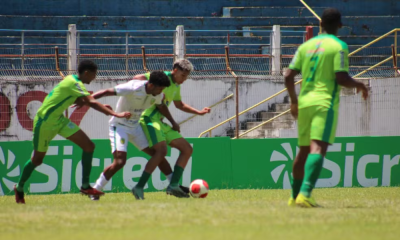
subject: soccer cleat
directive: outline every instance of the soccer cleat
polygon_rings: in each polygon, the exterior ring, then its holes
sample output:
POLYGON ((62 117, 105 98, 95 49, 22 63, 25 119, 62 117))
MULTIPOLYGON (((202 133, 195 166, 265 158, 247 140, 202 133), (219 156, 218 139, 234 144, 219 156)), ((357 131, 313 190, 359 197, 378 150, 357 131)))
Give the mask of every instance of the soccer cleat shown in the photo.
POLYGON ((80 192, 85 195, 101 196, 105 194, 104 193, 100 191, 98 191, 98 190, 91 187, 90 187, 86 189, 83 189, 81 186, 80 192))
POLYGON ((90 195, 88 196, 92 201, 96 201, 100 200, 100 196, 96 195, 90 195))
POLYGON ((144 193, 142 188, 138 188, 134 187, 131 191, 134 196, 137 200, 144 200, 144 193))
POLYGON ((307 197, 300 193, 297 197, 295 202, 297 206, 307 208, 311 208, 320 207, 312 197, 307 198, 307 197))
POLYGON ((168 195, 172 195, 179 198, 188 198, 190 197, 189 194, 183 191, 180 186, 175 186, 169 185, 167 188, 166 192, 168 195))
POLYGON ((21 192, 17 191, 16 185, 15 184, 13 188, 14 190, 16 203, 23 204, 25 204, 24 196, 24 192, 21 192))
POLYGON ((291 197, 288 202, 288 206, 291 207, 295 207, 296 205, 296 200, 292 197, 291 197))
POLYGON ((182 188, 180 189, 187 194, 189 194, 189 188, 181 185, 178 187, 182 188))

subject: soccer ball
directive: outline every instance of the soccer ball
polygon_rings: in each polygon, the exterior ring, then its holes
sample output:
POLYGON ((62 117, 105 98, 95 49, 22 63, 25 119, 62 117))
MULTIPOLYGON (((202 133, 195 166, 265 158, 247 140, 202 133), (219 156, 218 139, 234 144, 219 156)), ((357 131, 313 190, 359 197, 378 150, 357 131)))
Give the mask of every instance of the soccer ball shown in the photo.
POLYGON ((208 195, 209 187, 206 181, 205 181, 201 179, 196 179, 198 180, 194 180, 190 185, 190 193, 193 198, 204 198, 208 195))

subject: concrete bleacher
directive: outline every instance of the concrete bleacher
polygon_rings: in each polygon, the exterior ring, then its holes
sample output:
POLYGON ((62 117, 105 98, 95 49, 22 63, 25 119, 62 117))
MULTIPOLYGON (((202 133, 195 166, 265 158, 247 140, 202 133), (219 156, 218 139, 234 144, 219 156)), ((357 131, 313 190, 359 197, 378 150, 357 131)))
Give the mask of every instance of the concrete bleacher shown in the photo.
MULTIPOLYGON (((213 1, 209 0, 199 1, 174 0, 168 1, 161 0, 145 1, 115 0, 117 1, 99 0, 94 3, 90 1, 73 0, 69 1, 49 1, 41 0, 28 2, 23 0, 14 0, 2 3, 2 7, 0 11, 0 29, 50 29, 65 30, 70 23, 77 24, 77 29, 88 30, 114 30, 131 29, 142 30, 146 29, 161 30, 167 29, 172 30, 178 25, 184 25, 186 29, 201 29, 210 30, 233 29, 240 30, 246 27, 270 27, 274 25, 303 27, 308 26, 315 26, 315 35, 318 31, 318 20, 297 0, 286 1, 276 0, 265 1, 261 0, 229 0, 213 1)), ((400 3, 395 0, 380 1, 376 0, 328 0, 324 1, 314 0, 306 1, 320 15, 325 7, 335 7, 342 11, 345 29, 340 32, 341 37, 351 45, 362 45, 383 34, 395 28, 400 19, 399 13, 400 3)), ((377 46, 388 44, 381 41, 377 46)), ((245 41, 256 41, 250 38, 245 41)))

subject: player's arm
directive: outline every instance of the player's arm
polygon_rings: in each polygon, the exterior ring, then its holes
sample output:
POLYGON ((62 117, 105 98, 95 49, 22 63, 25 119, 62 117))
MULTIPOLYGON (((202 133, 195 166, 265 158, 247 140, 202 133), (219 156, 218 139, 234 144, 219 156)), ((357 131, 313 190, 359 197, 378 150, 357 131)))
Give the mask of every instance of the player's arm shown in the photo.
MULTIPOLYGON (((104 89, 92 94, 91 96, 95 99, 99 99, 103 97, 110 96, 115 96, 116 94, 116 92, 114 88, 110 88, 108 89, 104 89)), ((77 107, 77 109, 79 109, 85 105, 89 106, 89 102, 88 101, 84 101, 80 96, 76 101, 74 105, 71 107, 77 107)), ((108 108, 110 108, 112 107, 108 105, 104 105, 108 108)))
POLYGON ((85 96, 81 97, 81 100, 85 102, 85 105, 87 105, 96 110, 108 116, 109 115, 111 115, 120 118, 129 118, 131 117, 131 113, 127 112, 117 113, 115 112, 111 109, 94 99, 93 96, 89 95, 87 96, 85 96))
POLYGON ((284 77, 285 81, 285 85, 289 94, 289 95, 291 102, 291 113, 296 119, 298 115, 298 102, 297 95, 295 89, 295 76, 301 72, 302 65, 301 52, 301 45, 298 50, 296 52, 294 57, 291 62, 287 71, 285 72, 284 77))
POLYGON ((194 114, 199 115, 203 115, 210 112, 211 110, 210 108, 206 107, 201 110, 198 110, 194 108, 187 104, 186 104, 180 100, 176 100, 178 101, 174 101, 174 104, 176 108, 180 109, 180 110, 185 112, 194 114))
POLYGON ((171 114, 168 108, 165 104, 160 104, 155 106, 157 107, 157 108, 161 114, 169 120, 172 125, 172 128, 176 131, 180 132, 180 127, 178 123, 176 123, 171 114))
POLYGON ((295 76, 300 72, 296 72, 298 71, 292 69, 288 69, 285 73, 284 77, 285 79, 285 85, 289 94, 290 99, 292 104, 298 104, 297 93, 296 95, 295 87, 294 82, 295 84, 295 76))
POLYGON ((148 77, 147 79, 146 74, 138 74, 140 75, 135 75, 133 78, 133 80, 148 80, 148 77))
POLYGON ((347 88, 356 88, 358 92, 362 91, 362 96, 365 100, 368 96, 368 90, 366 86, 361 82, 354 80, 348 73, 349 69, 348 50, 349 49, 341 49, 335 54, 334 61, 334 69, 336 77, 336 82, 340 85, 347 88))
POLYGON ((115 96, 117 95, 115 89, 116 88, 108 88, 110 89, 105 89, 98 91, 97 92, 92 94, 91 96, 95 99, 99 99, 103 97, 111 96, 115 96))

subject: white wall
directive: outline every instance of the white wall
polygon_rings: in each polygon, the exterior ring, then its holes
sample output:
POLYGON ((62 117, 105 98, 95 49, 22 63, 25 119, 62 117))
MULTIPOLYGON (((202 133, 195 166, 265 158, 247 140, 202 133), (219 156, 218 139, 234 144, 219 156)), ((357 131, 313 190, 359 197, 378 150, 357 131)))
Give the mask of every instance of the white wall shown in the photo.
MULTIPOLYGON (((341 101, 339 121, 337 136, 400 135, 400 128, 398 123, 400 119, 400 77, 391 79, 371 80, 371 97, 366 101, 361 100, 360 95, 342 96, 341 101)), ((181 94, 184 102, 198 109, 214 104, 235 91, 235 82, 234 78, 208 76, 198 80, 190 79, 182 85, 181 94)), ((38 84, 26 84, 6 82, 0 84, 1 91, 10 101, 12 113, 10 128, 0 132, 0 141, 17 140, 31 140, 32 132, 23 128, 19 122, 16 111, 16 104, 19 96, 29 91, 37 91, 50 92, 56 82, 48 82, 38 84)), ((235 99, 232 98, 212 109, 211 114, 194 118, 181 126, 181 131, 184 137, 197 137, 203 131, 219 123, 235 114, 235 99)), ((283 83, 276 83, 269 80, 245 79, 241 77, 239 94, 240 112, 284 88, 283 83)), ((82 120, 80 126, 92 139, 108 138, 108 117, 90 108, 82 120)), ((251 114, 261 110, 267 110, 269 104, 283 102, 284 93, 274 99, 254 109, 249 113, 240 117, 240 122, 252 117, 251 114)), ((113 87, 117 82, 99 81, 86 86, 89 91, 97 91, 101 89, 113 87)), ((175 119, 180 122, 191 115, 180 111, 172 105, 170 109, 175 119)), ((33 101, 28 104, 27 110, 32 120, 41 102, 33 101)), ((213 131, 213 135, 226 135, 226 128, 235 126, 234 120, 213 131)), ((280 132, 280 137, 297 137, 297 129, 287 129, 280 132)), ((115 106, 118 97, 109 97, 101 100, 101 102, 115 106)), ((70 107, 69 116, 74 111, 70 107)), ((0 121, 4 120, 0 113, 0 121)))
MULTIPOLYGON (((182 85, 181 94, 184 102, 198 109, 212 105, 230 94, 235 92, 235 83, 234 78, 226 78, 207 76, 207 78, 196 80, 189 79, 182 85)), ((16 111, 16 107, 18 99, 21 95, 31 91, 42 91, 46 93, 50 92, 57 82, 48 81, 45 83, 28 84, 17 82, 4 82, 0 84, 1 92, 9 99, 12 112, 10 127, 5 130, 0 132, 0 141, 15 140, 31 140, 32 136, 32 132, 25 129, 20 124, 16 111)), ((212 109, 211 113, 204 116, 199 116, 185 123, 181 127, 181 133, 186 137, 197 137, 203 131, 234 115, 235 113, 235 100, 232 98, 212 109)), ((240 89, 239 93, 240 105, 240 111, 251 106, 278 91, 284 88, 283 83, 276 83, 266 80, 261 81, 257 80, 246 80, 240 79, 240 89)), ((108 138, 108 117, 90 108, 82 120, 80 126, 91 138, 96 139, 108 138)), ((101 81, 96 81, 87 86, 88 91, 97 91, 101 89, 112 87, 121 82, 101 81)), ((180 122, 192 115, 176 109, 172 103, 170 110, 175 119, 180 122)), ((42 103, 38 101, 32 101, 28 103, 27 112, 31 119, 33 119, 37 110, 42 103)), ((119 97, 108 97, 100 100, 103 104, 109 104, 114 107, 119 97)), ((225 129, 230 124, 225 124, 216 130, 212 135, 226 135, 225 129)), ((283 95, 271 101, 283 102, 283 95)), ((252 112, 266 108, 266 104, 255 109, 252 112)), ((69 117, 75 109, 69 108, 69 117)), ((241 120, 245 120, 246 116, 242 116, 241 120)), ((1 117, 0 121, 5 120, 1 117)), ((62 139, 58 137, 54 139, 62 139)))

